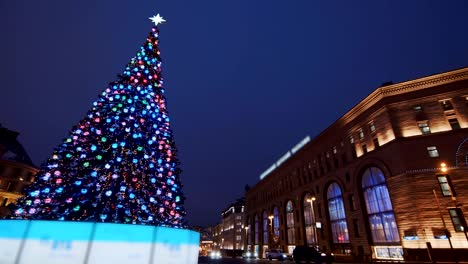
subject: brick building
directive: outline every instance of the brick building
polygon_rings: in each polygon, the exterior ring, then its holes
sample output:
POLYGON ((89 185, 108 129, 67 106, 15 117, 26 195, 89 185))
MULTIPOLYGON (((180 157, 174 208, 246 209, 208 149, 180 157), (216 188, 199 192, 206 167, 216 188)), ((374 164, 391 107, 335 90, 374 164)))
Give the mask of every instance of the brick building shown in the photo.
POLYGON ((397 84, 387 83, 378 88, 313 139, 307 137, 284 155, 261 175, 259 182, 246 193, 246 223, 249 227, 249 247, 254 248, 261 257, 267 249, 276 247, 290 253, 296 245, 316 245, 326 251, 333 251, 338 258, 353 258, 357 260, 372 258, 389 259, 449 260, 450 256, 457 255, 459 260, 468 258, 468 241, 466 222, 468 205, 468 67, 397 84))

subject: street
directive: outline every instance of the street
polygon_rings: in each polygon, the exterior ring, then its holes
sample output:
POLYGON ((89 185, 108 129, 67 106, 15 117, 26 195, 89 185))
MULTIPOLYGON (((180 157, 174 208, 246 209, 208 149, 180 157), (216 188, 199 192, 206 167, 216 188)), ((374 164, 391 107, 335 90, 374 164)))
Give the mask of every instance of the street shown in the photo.
POLYGON ((208 257, 199 257, 199 259, 198 264, 238 264, 251 263, 260 264, 273 263, 271 264, 278 263, 291 264, 295 262, 287 260, 283 261, 273 260, 271 261, 263 259, 252 259, 232 258, 212 259, 208 257))

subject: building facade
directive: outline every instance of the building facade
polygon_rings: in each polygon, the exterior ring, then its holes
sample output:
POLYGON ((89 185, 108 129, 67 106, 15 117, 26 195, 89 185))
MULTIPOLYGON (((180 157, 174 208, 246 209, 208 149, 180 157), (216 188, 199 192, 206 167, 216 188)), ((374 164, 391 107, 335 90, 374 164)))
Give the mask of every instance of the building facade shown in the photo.
POLYGON ((5 128, 0 125, 0 216, 7 216, 11 214, 10 210, 7 208, 10 204, 15 202, 17 198, 21 197, 24 188, 34 180, 34 176, 38 170, 33 164, 30 158, 25 151, 23 147, 17 140, 18 132, 12 131, 5 128))
POLYGON ((468 258, 468 241, 466 221, 468 205, 468 67, 397 84, 388 83, 378 88, 312 140, 303 140, 261 175, 261 180, 246 193, 246 225, 254 232, 249 233, 248 244, 261 255, 270 248, 281 248, 290 254, 296 245, 319 246, 322 250, 333 252, 339 257, 361 260, 372 258, 380 259, 433 260, 454 256, 459 260, 468 258))
POLYGON ((220 224, 215 227, 214 237, 214 241, 215 247, 219 248, 223 256, 241 256, 245 249, 245 245, 246 229, 244 228, 245 218, 244 220, 245 210, 245 199, 239 199, 234 203, 230 204, 221 214, 222 219, 220 224))

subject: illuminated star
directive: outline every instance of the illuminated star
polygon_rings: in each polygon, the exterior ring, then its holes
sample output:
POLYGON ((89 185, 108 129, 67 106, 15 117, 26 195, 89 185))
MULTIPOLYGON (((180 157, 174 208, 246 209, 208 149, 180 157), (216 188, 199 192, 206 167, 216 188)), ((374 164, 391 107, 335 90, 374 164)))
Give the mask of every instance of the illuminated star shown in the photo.
POLYGON ((165 20, 161 17, 159 13, 157 15, 149 18, 153 23, 155 23, 156 26, 161 23, 166 22, 166 20, 165 20))

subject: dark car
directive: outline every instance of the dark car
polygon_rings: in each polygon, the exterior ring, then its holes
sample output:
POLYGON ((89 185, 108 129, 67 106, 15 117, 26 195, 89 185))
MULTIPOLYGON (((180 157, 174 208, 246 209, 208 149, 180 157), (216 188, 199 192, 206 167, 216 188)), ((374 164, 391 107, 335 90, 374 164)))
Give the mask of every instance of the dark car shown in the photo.
POLYGON ((293 256, 294 260, 297 263, 302 263, 300 262, 304 261, 307 263, 312 263, 321 264, 324 262, 328 264, 333 262, 333 254, 326 254, 321 252, 318 248, 306 246, 296 246, 296 247, 293 252, 293 256))

